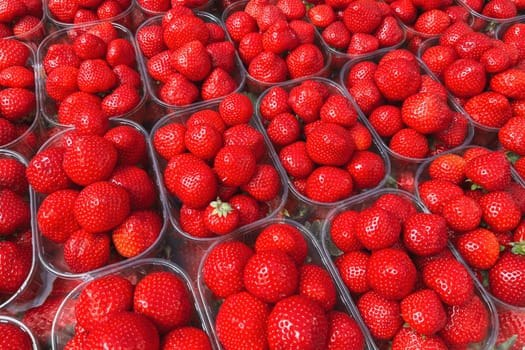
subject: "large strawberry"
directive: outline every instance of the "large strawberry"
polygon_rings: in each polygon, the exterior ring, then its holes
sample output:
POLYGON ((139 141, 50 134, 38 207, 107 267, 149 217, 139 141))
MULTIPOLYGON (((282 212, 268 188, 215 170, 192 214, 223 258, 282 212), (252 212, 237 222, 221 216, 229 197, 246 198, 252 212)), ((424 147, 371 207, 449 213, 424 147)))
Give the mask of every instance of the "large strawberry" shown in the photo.
MULTIPOLYGON (((509 304, 521 307, 525 304, 525 297, 523 291, 523 274, 522 274, 524 262, 523 255, 510 252, 505 252, 489 272, 489 287, 492 294, 497 298, 509 304), (510 279, 505 278, 510 275, 514 276, 514 278, 510 279)), ((515 249, 519 254, 519 246, 515 249)))

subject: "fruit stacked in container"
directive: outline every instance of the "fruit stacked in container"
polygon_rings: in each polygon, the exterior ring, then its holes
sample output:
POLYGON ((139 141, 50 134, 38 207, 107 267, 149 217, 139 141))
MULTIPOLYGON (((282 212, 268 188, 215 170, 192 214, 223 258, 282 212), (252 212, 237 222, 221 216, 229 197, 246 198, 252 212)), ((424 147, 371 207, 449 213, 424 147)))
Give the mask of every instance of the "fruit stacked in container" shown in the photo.
POLYGON ((13 37, 22 40, 38 44, 46 35, 46 19, 44 16, 43 0, 26 1, 14 0, 8 0, 3 3, 0 19, 0 37, 2 38, 13 37))

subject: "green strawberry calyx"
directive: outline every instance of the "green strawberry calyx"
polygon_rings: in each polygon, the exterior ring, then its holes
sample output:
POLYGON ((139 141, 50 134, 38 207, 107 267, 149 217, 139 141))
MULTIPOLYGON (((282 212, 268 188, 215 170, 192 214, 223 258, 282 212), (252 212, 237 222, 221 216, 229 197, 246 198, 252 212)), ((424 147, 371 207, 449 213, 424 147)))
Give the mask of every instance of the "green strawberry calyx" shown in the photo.
POLYGON ((519 242, 514 242, 510 243, 510 244, 512 248, 512 253, 516 254, 517 255, 524 255, 525 257, 525 241, 521 241, 519 242))
POLYGON ((218 196, 216 200, 211 202, 210 205, 213 209, 212 213, 213 215, 217 215, 219 217, 225 217, 229 215, 232 211, 233 210, 232 206, 228 203, 227 202, 223 202, 218 196))

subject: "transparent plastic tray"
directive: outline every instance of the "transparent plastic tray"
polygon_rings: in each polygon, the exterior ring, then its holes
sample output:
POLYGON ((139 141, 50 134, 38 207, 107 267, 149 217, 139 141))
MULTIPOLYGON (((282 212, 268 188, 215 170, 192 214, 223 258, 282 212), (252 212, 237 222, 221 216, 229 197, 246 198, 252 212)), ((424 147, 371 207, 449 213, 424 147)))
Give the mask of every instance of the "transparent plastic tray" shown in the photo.
MULTIPOLYGON (((219 244, 230 241, 240 241, 252 247, 262 229, 274 224, 286 224, 298 229, 306 241, 308 248, 308 255, 306 259, 306 263, 311 263, 324 268, 329 272, 335 284, 338 296, 335 309, 346 313, 356 320, 362 331, 366 342, 366 349, 370 350, 377 349, 373 343, 372 339, 359 314, 352 300, 345 295, 344 286, 334 269, 335 268, 331 263, 329 257, 325 255, 318 240, 318 238, 302 225, 289 219, 283 218, 270 218, 250 228, 245 227, 229 237, 223 237, 208 248, 200 262, 198 278, 198 290, 204 305, 204 309, 210 325, 214 325, 215 321, 220 305, 220 301, 215 298, 204 282, 202 272, 204 261, 213 248, 219 244)), ((216 345, 218 349, 223 349, 217 338, 214 327, 212 327, 212 332, 217 343, 216 345)))
MULTIPOLYGON (((55 276, 68 279, 74 279, 85 278, 91 274, 110 267, 118 267, 129 261, 134 261, 153 256, 159 253, 163 245, 164 237, 168 228, 168 216, 165 206, 161 199, 163 191, 158 172, 151 145, 149 141, 147 132, 139 125, 131 121, 118 118, 114 118, 110 120, 110 129, 117 126, 125 125, 133 127, 137 130, 144 136, 146 143, 148 160, 145 169, 155 184, 156 194, 156 202, 153 208, 161 217, 163 224, 162 228, 156 240, 151 246, 141 253, 136 256, 115 262, 95 270, 83 273, 73 273, 67 266, 63 259, 63 244, 55 243, 43 237, 38 227, 36 216, 38 208, 46 196, 38 193, 35 196, 35 208, 32 216, 33 224, 32 222, 33 229, 36 233, 36 245, 39 258, 41 263, 49 272, 55 276)), ((40 151, 62 144, 64 138, 68 132, 75 129, 69 128, 61 131, 54 135, 41 147, 40 151)))

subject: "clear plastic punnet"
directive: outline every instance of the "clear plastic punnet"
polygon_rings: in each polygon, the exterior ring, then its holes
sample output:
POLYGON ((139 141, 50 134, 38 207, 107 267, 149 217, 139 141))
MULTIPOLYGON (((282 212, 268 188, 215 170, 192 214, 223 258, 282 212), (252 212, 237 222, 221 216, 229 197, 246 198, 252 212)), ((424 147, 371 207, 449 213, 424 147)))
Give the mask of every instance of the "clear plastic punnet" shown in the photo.
POLYGON ((476 30, 485 32, 493 36, 498 27, 517 20, 525 20, 525 9, 522 4, 520 9, 516 6, 516 11, 515 16, 508 17, 504 12, 505 8, 497 5, 493 5, 488 1, 471 2, 467 0, 458 0, 456 2, 468 10, 473 19, 472 27, 476 30), (482 5, 480 9, 471 7, 474 3, 482 5), (489 10, 488 7, 494 7, 489 10))
MULTIPOLYGON (((357 307, 359 313, 365 308, 365 301, 361 304, 361 297, 373 293, 380 295, 375 288, 372 292, 369 285, 364 293, 357 281, 364 274, 360 267, 360 263, 355 264, 355 275, 350 270, 343 272, 346 267, 351 268, 351 264, 346 264, 345 260, 350 261, 355 258, 350 254, 361 254, 370 256, 374 251, 370 252, 363 248, 356 250, 349 250, 343 245, 342 236, 338 235, 338 246, 332 239, 332 227, 337 218, 337 232, 343 232, 345 226, 343 217, 350 217, 351 212, 360 213, 373 207, 391 211, 397 217, 410 217, 407 211, 401 208, 400 203, 411 204, 413 210, 412 215, 416 213, 429 213, 423 204, 411 193, 397 189, 380 189, 370 193, 360 201, 335 207, 327 216, 322 226, 320 242, 323 248, 323 253, 331 258, 329 263, 345 286, 344 291, 344 296, 352 300, 357 307), (382 200, 381 204, 375 204, 378 200, 382 200), (391 206, 392 203, 398 203, 398 206, 391 206), (394 202, 391 198, 397 198, 394 202), (354 292, 350 291, 350 285, 354 292), (350 281, 354 278, 355 282, 350 281)), ((473 298, 478 298, 487 314, 483 321, 486 326, 483 339, 473 344, 465 344, 467 349, 483 349, 488 350, 493 348, 497 337, 498 319, 495 307, 493 302, 472 270, 470 270, 452 244, 449 242, 440 253, 423 257, 410 254, 419 275, 426 264, 435 259, 452 259, 457 260, 465 267, 474 286, 474 293, 473 298)), ((385 334, 381 334, 382 339, 373 335, 374 331, 370 328, 374 341, 374 345, 381 348, 394 338, 386 339, 385 334)), ((397 245, 387 248, 380 249, 377 251, 396 250, 404 251, 404 244, 401 240, 397 245)), ((437 335, 444 338, 439 341, 449 341, 454 338, 444 334, 443 330, 430 336, 435 339, 437 335)), ((370 321, 372 313, 366 315, 360 314, 367 326, 367 317, 370 321)), ((445 327, 447 333, 455 325, 449 324, 445 327)), ((351 234, 347 237, 349 241, 356 238, 356 234, 351 234)), ((398 331, 403 328, 403 321, 400 321, 398 331)), ((446 306, 450 313, 455 306, 446 306)), ((376 329, 376 335, 381 332, 376 329)), ((415 332, 413 338, 419 333, 415 332)))
POLYGON ((41 10, 36 10, 36 8, 30 9, 33 13, 32 16, 29 12, 29 8, 25 16, 21 17, 9 25, 13 35, 4 38, 23 40, 34 46, 35 49, 42 40, 49 32, 50 27, 44 9, 44 0, 39 0, 33 5, 37 6, 39 2, 41 6, 41 10), (27 23, 31 23, 30 29, 21 32, 19 27, 15 32, 14 28, 17 26, 26 29, 27 23), (35 17, 38 12, 42 15, 36 18, 40 20, 35 24, 35 17))
MULTIPOLYGON (((106 21, 83 24, 71 26, 58 30, 46 37, 38 47, 37 56, 37 68, 39 77, 38 82, 39 93, 38 99, 41 107, 40 109, 43 119, 50 128, 55 127, 61 129, 73 126, 60 119, 58 114, 60 101, 55 100, 48 94, 46 86, 48 78, 46 73, 44 60, 50 49, 57 45, 65 45, 73 47, 76 38, 83 33, 92 31, 95 35, 99 30, 102 32, 108 29, 103 29, 99 26, 104 26, 109 25, 113 27, 118 39, 124 39, 132 44, 135 61, 134 65, 128 67, 135 71, 140 78, 140 83, 136 88, 139 98, 135 106, 123 114, 110 116, 113 118, 122 118, 131 120, 141 124, 147 124, 148 119, 145 105, 147 100, 146 81, 144 72, 142 70, 141 56, 133 38, 133 33, 127 28, 120 24, 106 21)), ((111 95, 119 86, 116 85, 101 95, 103 97, 111 95)), ((72 93, 82 91, 78 89, 72 93)), ((85 60, 78 58, 82 61, 86 61, 85 60)))
MULTIPOLYGON (((47 196, 41 193, 35 193, 35 203, 33 215, 33 229, 36 234, 36 247, 40 261, 44 268, 55 276, 67 279, 76 279, 83 278, 106 268, 116 268, 128 262, 155 256, 160 253, 164 245, 164 238, 169 226, 168 217, 162 198, 162 188, 155 158, 150 145, 147 132, 139 125, 129 120, 117 118, 113 118, 110 122, 110 131, 115 128, 122 126, 130 127, 139 131, 146 143, 146 159, 140 164, 147 173, 153 183, 155 191, 154 203, 149 207, 143 210, 153 211, 159 216, 162 222, 162 226, 154 242, 148 246, 139 253, 130 257, 126 257, 118 253, 114 246, 113 241, 109 241, 112 247, 109 261, 104 265, 94 270, 83 272, 73 272, 64 259, 64 243, 58 243, 43 236, 39 228, 37 217, 38 209, 47 196)), ((74 132, 74 128, 67 128, 55 134, 41 147, 40 152, 51 148, 62 147, 63 143, 68 141, 68 133, 74 132)), ((104 234, 109 234, 111 239, 112 229, 104 234)), ((131 214, 139 210, 132 209, 131 214)))
POLYGON ((218 299, 208 287, 204 279, 203 271, 203 267, 207 258, 214 248, 228 242, 242 242, 250 247, 254 247, 256 241, 262 231, 271 226, 276 225, 288 225, 294 230, 298 230, 306 242, 307 246, 307 255, 304 264, 312 264, 320 267, 328 271, 335 285, 337 293, 337 298, 334 310, 340 311, 346 313, 356 320, 363 334, 365 341, 365 349, 371 350, 376 348, 368 331, 364 325, 358 313, 352 300, 346 296, 345 288, 329 260, 329 258, 322 250, 320 243, 317 236, 304 226, 295 221, 285 218, 270 218, 255 226, 243 228, 229 237, 222 237, 211 245, 206 251, 201 259, 198 271, 198 290, 203 303, 205 312, 209 323, 212 327, 212 331, 215 337, 217 349, 224 349, 217 338, 216 330, 214 326, 220 306, 224 299, 218 299))
POLYGON ((112 275, 124 278, 130 281, 134 287, 145 277, 152 273, 165 272, 170 273, 182 281, 186 288, 192 303, 192 312, 189 326, 201 329, 208 335, 211 345, 215 342, 208 324, 194 283, 185 270, 176 264, 165 259, 153 258, 146 258, 133 261, 129 261, 122 265, 109 268, 89 275, 85 277, 83 282, 73 289, 63 300, 54 318, 51 337, 52 350, 63 350, 67 343, 75 334, 75 327, 76 323, 75 310, 80 295, 85 288, 92 282, 98 279, 112 275))

